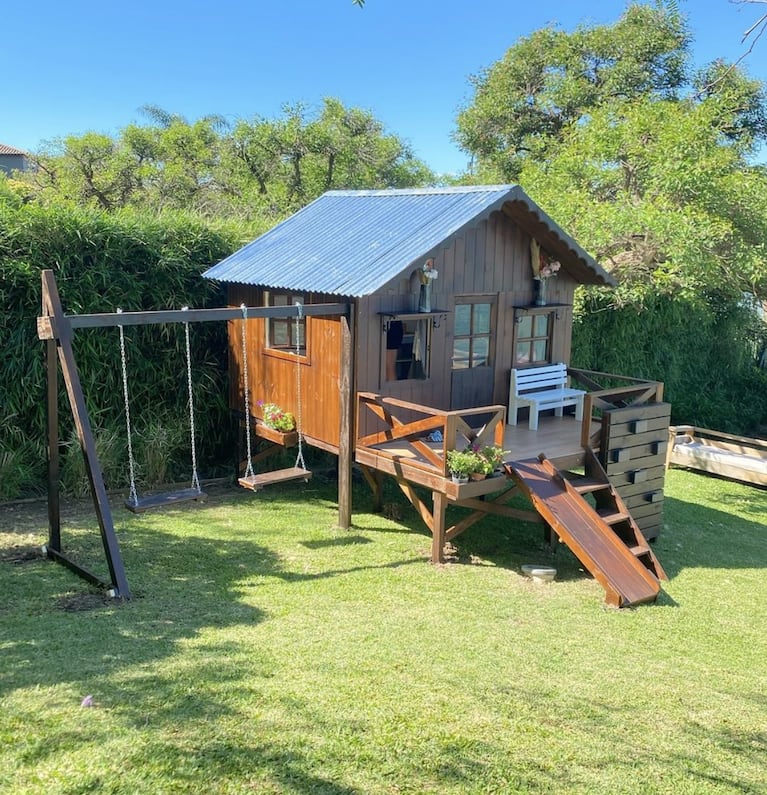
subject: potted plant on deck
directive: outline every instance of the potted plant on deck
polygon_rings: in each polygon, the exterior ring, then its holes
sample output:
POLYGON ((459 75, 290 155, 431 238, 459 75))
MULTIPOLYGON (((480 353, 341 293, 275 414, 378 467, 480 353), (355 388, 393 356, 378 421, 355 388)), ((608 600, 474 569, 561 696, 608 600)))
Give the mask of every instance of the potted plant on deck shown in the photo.
POLYGON ((447 466, 452 478, 455 483, 464 483, 468 482, 470 473, 474 471, 476 464, 476 453, 470 450, 456 450, 455 449, 447 451, 447 466))
POLYGON ((489 475, 496 470, 500 470, 504 462, 504 457, 510 451, 504 451, 500 446, 486 446, 481 449, 480 454, 490 465, 489 475))
POLYGON ((466 483, 473 476, 480 474, 483 478, 493 469, 488 469, 489 464, 478 451, 471 448, 461 450, 449 450, 447 453, 447 466, 455 483, 466 483))

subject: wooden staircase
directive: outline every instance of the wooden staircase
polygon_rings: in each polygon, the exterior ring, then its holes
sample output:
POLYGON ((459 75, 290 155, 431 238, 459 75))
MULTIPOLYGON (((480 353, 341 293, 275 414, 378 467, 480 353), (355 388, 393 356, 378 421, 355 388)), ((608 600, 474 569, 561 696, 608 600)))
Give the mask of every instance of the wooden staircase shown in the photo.
POLYGON ((659 580, 669 580, 651 547, 620 495, 611 483, 595 452, 590 448, 586 448, 586 456, 583 475, 569 471, 560 472, 581 496, 592 495, 595 511, 628 548, 631 553, 659 580))
POLYGON ((659 581, 667 579, 660 563, 619 495, 612 485, 593 451, 587 447, 583 474, 560 470, 542 454, 538 458, 507 464, 507 474, 516 481, 561 541, 567 544, 583 565, 605 589, 607 603, 619 607, 655 601, 660 591, 659 581))

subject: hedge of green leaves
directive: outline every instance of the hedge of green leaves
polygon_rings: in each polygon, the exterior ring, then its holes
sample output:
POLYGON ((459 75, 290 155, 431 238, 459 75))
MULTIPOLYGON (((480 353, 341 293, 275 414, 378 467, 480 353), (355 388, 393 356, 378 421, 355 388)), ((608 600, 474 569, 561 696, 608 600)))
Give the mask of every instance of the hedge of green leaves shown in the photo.
MULTIPOLYGON (((234 236, 181 216, 153 218, 132 214, 103 214, 80 209, 46 208, 0 203, 0 500, 41 492, 45 487, 45 400, 44 345, 36 337, 36 318, 40 311, 40 271, 54 270, 64 308, 70 314, 127 310, 220 306, 222 293, 200 273, 238 247, 234 236)), ((612 309, 610 296, 589 292, 574 325, 572 362, 575 366, 663 381, 674 421, 745 434, 764 435, 767 418, 767 374, 754 365, 755 349, 764 345, 764 332, 754 328, 752 316, 740 306, 715 295, 698 302, 657 296, 642 308, 612 309)), ((191 475, 183 325, 126 328, 134 448, 140 482, 145 485, 185 479, 191 475)), ((125 488, 128 476, 127 449, 117 329, 88 329, 75 332, 75 354, 108 488, 125 488)), ((230 471, 234 455, 234 432, 227 404, 225 324, 203 323, 191 325, 194 390, 200 474, 204 477, 230 471)), ((87 478, 72 427, 66 394, 61 384, 62 481, 66 492, 79 495, 87 490, 87 478)))
MULTIPOLYGON (((0 495, 1 500, 40 491, 45 487, 45 402, 44 344, 37 339, 36 318, 40 311, 42 269, 54 270, 66 314, 128 310, 216 306, 222 303, 217 286, 201 277, 201 272, 236 248, 232 236, 185 217, 148 218, 132 214, 105 214, 81 210, 30 206, 16 207, 0 202, 0 495)), ((135 452, 141 481, 146 484, 186 478, 191 475, 183 325, 125 328, 135 452)), ((126 434, 120 367, 119 337, 117 329, 92 329, 75 331, 75 354, 108 487, 124 488, 128 477, 126 434)), ((194 394, 201 475, 217 474, 223 462, 233 461, 226 381, 226 335, 224 323, 203 323, 191 325, 194 394)), ((67 491, 79 494, 86 486, 82 457, 74 436, 66 392, 61 384, 62 483, 67 491)))
POLYGON ((657 296, 645 301, 644 306, 614 309, 609 294, 589 293, 574 328, 572 361, 574 366, 664 382, 664 397, 672 406, 672 423, 689 424, 745 435, 763 435, 767 430, 767 373, 756 365, 765 343, 765 325, 743 306, 720 295, 710 295, 697 302, 670 296, 657 296))

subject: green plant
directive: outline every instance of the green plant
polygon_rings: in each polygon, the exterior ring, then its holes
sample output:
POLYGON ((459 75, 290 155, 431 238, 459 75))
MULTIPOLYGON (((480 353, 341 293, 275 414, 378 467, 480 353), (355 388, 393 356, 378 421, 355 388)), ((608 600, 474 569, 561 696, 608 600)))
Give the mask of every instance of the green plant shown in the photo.
MULTIPOLYGON (((166 418, 154 417, 149 420, 145 428, 135 435, 135 453, 141 468, 143 482, 148 485, 159 485, 168 482, 169 463, 173 454, 180 451, 188 456, 188 449, 190 444, 188 430, 184 425, 187 418, 170 416, 166 418)), ((176 478, 176 472, 171 477, 176 478)))
POLYGON ((500 446, 486 446, 481 449, 480 454, 491 466, 490 472, 500 468, 504 461, 504 457, 510 451, 504 451, 500 446))
POLYGON ((486 468, 488 464, 487 460, 482 457, 479 452, 470 448, 463 450, 449 450, 447 453, 447 462, 448 470, 453 474, 459 476, 468 476, 473 473, 482 472, 487 474, 493 469, 487 470, 486 468))
MULTIPOLYGON (((96 452, 107 488, 120 488, 125 484, 127 475, 126 455, 124 441, 115 430, 97 427, 93 429, 96 452)), ((90 492, 90 483, 77 432, 73 429, 68 441, 61 444, 61 487, 64 494, 74 497, 86 497, 90 492)))
POLYGON ((258 402, 262 409, 264 425, 270 428, 284 432, 288 432, 293 431, 296 427, 295 416, 290 412, 285 411, 275 404, 271 403, 265 404, 258 402))

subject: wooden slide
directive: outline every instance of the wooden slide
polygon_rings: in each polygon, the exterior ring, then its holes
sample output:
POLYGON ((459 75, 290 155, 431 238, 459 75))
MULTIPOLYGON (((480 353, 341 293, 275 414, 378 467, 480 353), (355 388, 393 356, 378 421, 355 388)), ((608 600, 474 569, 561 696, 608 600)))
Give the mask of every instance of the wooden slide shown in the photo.
POLYGON ((507 464, 507 472, 528 496, 538 512, 606 591, 606 603, 619 608, 654 601, 660 592, 660 579, 667 579, 660 564, 617 493, 610 484, 596 457, 590 452, 584 476, 561 472, 543 455, 536 458, 507 464))

